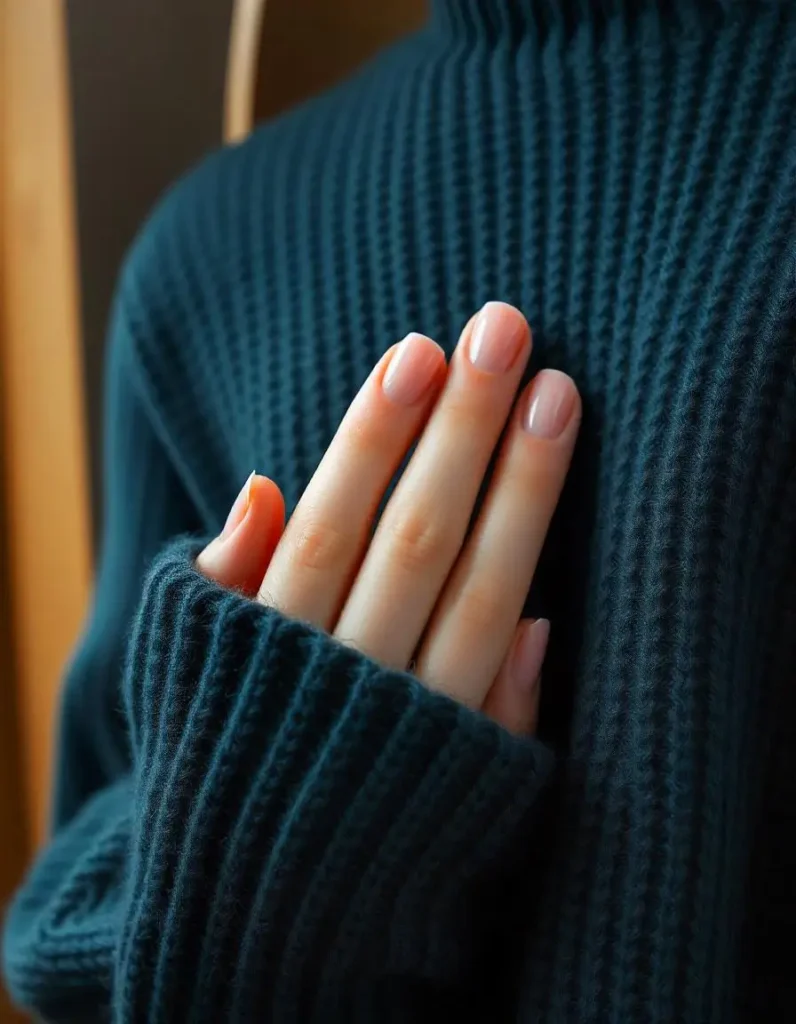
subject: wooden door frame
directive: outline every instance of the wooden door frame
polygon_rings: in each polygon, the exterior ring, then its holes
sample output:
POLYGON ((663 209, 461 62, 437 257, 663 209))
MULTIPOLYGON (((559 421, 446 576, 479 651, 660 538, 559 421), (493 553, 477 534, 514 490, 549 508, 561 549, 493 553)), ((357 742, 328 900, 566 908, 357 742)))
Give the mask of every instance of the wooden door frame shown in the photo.
POLYGON ((0 133, 0 275, 0 413, 3 423, 2 467, 13 649, 23 785, 29 836, 35 845, 43 840, 48 815, 54 728, 60 678, 83 619, 89 590, 90 553, 71 149, 70 111, 62 0, 0 0, 0 133))
POLYGON ((226 143, 237 143, 250 134, 255 120, 256 91, 263 23, 267 0, 234 0, 231 20, 223 132, 226 143))

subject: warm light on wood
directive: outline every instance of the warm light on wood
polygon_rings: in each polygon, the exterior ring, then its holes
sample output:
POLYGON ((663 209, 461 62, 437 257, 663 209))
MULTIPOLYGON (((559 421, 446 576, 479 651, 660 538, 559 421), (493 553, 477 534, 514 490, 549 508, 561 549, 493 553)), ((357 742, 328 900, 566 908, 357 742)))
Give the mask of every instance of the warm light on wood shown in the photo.
POLYGON ((0 90, 3 174, 0 180, 0 273, 0 383, 5 446, 3 461, 9 540, 13 635, 25 790, 33 839, 39 843, 43 838, 49 800, 54 721, 60 679, 85 611, 90 571, 87 484, 81 388, 77 276, 63 4, 57 0, 0 0, 4 31, 0 36, 0 90))
POLYGON ((263 20, 267 0, 234 0, 230 36, 228 69, 226 85, 224 127, 225 142, 232 143, 242 140, 251 132, 255 117, 256 88, 263 20))

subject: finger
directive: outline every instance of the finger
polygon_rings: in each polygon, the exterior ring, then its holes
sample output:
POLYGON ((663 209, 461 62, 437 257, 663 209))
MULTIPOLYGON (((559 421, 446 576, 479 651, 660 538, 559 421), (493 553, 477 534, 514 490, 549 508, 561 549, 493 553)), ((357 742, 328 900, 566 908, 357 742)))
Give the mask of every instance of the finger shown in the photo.
POLYGON ((537 725, 542 667, 548 644, 550 625, 547 619, 527 619, 519 623, 507 655, 483 705, 483 712, 509 731, 518 735, 528 735, 534 733, 537 725))
POLYGON ((503 429, 530 353, 531 339, 527 322, 519 311, 503 303, 488 303, 462 337, 453 357, 446 385, 410 462, 386 508, 364 562, 335 630, 336 635, 390 667, 406 667, 419 641, 446 578, 462 544, 491 455, 503 429))
POLYGON ((254 596, 271 559, 284 526, 284 501, 278 486, 269 479, 252 473, 234 503, 222 533, 207 546, 198 557, 197 564, 199 570, 222 586, 241 591, 249 596, 254 596))
POLYGON ((417 657, 417 675, 428 684, 473 707, 480 707, 503 660, 524 606, 538 560, 569 468, 581 417, 581 402, 573 381, 560 371, 546 370, 539 373, 519 402, 506 436, 492 481, 474 529, 440 599, 417 657))
POLYGON ((426 419, 445 379, 445 355, 431 339, 412 333, 381 360, 348 411, 338 431, 291 518, 260 587, 259 600, 280 609, 285 614, 331 630, 369 541, 372 523, 387 486, 426 419))

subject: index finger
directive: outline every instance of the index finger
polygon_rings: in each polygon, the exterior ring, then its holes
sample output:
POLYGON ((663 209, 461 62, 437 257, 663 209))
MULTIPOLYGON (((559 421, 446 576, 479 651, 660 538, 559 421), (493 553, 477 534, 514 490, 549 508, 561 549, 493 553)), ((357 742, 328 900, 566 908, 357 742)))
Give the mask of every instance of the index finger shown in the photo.
POLYGON ((259 600, 330 632, 370 538, 371 526, 387 486, 426 419, 445 378, 445 357, 441 348, 429 338, 413 333, 387 352, 359 392, 291 517, 260 587, 259 600))

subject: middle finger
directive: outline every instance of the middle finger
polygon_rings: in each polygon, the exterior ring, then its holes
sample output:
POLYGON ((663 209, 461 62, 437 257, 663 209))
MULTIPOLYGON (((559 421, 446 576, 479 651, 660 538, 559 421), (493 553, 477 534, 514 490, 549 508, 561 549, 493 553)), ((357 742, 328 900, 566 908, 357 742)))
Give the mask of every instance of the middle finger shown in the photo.
POLYGON ((517 309, 503 303, 488 303, 466 328, 453 357, 446 385, 408 466, 386 508, 335 629, 335 635, 390 667, 405 668, 412 656, 462 544, 491 455, 503 429, 530 354, 531 336, 527 321, 517 309))

